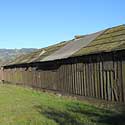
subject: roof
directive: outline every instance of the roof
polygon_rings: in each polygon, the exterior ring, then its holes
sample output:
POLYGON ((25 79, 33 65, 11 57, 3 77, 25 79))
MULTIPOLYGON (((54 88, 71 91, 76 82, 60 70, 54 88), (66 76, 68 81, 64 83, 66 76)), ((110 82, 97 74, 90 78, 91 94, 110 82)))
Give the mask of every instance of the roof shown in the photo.
POLYGON ((66 45, 60 49, 56 51, 50 55, 41 60, 42 61, 49 61, 47 60, 51 61, 49 60, 53 61, 52 60, 62 59, 70 57, 75 53, 84 47, 85 47, 98 36, 104 32, 105 31, 101 31, 99 32, 87 35, 81 38, 77 39, 74 40, 66 45))
POLYGON ((57 44, 44 48, 38 50, 29 54, 23 55, 17 58, 10 63, 6 65, 20 64, 25 63, 38 62, 47 56, 51 54, 59 49, 67 44, 68 42, 63 41, 63 42, 57 44))
POLYGON ((119 26, 107 29, 99 36, 94 40, 86 46, 81 49, 72 55, 72 57, 77 56, 92 54, 96 53, 105 52, 109 52, 114 51, 121 50, 125 49, 125 25, 121 25, 119 26))
POLYGON ((81 36, 77 37, 74 39, 69 41, 65 41, 48 47, 40 49, 40 50, 33 52, 29 54, 18 57, 18 58, 9 64, 7 65, 11 65, 25 63, 39 62, 57 60, 72 57, 80 56, 85 55, 93 54, 103 52, 109 52, 114 51, 121 50, 125 49, 125 25, 121 25, 119 26, 118 26, 106 29, 102 31, 91 34, 81 36))

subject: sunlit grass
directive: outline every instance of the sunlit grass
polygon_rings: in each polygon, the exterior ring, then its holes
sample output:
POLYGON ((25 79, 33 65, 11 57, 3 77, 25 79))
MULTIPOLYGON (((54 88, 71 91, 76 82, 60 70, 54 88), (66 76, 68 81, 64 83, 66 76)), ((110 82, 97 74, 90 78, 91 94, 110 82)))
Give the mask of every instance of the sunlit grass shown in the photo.
POLYGON ((124 114, 122 114, 119 112, 114 110, 106 109, 102 107, 95 106, 91 105, 86 102, 81 102, 73 99, 55 95, 53 94, 36 91, 29 88, 26 88, 14 85, 12 85, 4 84, 0 85, 0 124, 3 125, 73 125, 94 124, 106 124, 108 125, 113 124, 111 125, 118 124, 124 124, 125 120, 124 114), (119 122, 117 121, 120 120, 119 122))

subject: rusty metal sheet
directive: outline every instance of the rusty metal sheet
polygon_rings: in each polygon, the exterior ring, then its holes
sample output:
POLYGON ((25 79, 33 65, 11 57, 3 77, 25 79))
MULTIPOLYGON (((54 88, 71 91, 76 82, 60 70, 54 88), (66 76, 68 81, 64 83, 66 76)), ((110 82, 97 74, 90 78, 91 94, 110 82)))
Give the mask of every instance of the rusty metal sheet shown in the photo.
POLYGON ((87 35, 86 35, 82 38, 76 39, 70 42, 66 45, 52 54, 48 56, 41 60, 42 61, 50 61, 55 60, 68 58, 69 57, 78 51, 82 48, 86 46, 91 42, 98 36, 102 34, 105 30, 95 33, 87 35))

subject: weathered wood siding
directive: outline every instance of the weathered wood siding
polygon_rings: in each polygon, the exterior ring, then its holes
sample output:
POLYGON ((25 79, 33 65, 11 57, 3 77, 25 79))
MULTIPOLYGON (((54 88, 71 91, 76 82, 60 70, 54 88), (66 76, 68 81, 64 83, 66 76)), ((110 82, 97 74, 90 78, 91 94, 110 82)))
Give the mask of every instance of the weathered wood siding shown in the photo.
POLYGON ((20 84, 29 86, 37 88, 47 89, 57 91, 59 91, 63 93, 73 94, 83 96, 91 97, 105 100, 121 102, 125 102, 125 58, 124 54, 125 52, 122 52, 118 53, 109 53, 105 54, 105 53, 101 54, 88 56, 73 58, 70 59, 51 62, 44 63, 30 64, 27 66, 5 67, 3 71, 3 80, 12 83, 20 84))

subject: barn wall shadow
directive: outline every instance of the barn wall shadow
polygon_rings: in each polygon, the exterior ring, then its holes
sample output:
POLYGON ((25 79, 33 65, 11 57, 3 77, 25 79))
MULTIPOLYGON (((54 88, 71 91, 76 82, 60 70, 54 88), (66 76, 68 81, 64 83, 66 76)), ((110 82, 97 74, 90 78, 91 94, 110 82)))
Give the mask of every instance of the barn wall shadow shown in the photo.
POLYGON ((41 106, 37 106, 36 108, 39 112, 42 116, 43 115, 49 119, 50 119, 54 120, 57 124, 62 125, 86 125, 87 123, 87 121, 83 121, 84 117, 88 118, 91 123, 93 123, 97 125, 101 124, 106 125, 125 125, 125 112, 117 112, 104 109, 95 107, 94 106, 82 105, 82 106, 78 103, 74 103, 72 104, 66 105, 66 110, 64 111, 59 110, 49 107, 48 107, 44 109, 42 105, 41 106), (83 119, 80 118, 81 116, 83 119), (80 114, 80 117, 79 116, 80 114))

